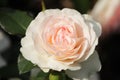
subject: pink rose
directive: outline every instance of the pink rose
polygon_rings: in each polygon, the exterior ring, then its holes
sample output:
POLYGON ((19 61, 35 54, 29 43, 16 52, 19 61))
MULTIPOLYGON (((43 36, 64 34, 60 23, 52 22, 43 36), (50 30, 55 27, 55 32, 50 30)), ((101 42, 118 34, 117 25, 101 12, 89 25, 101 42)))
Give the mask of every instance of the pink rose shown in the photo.
POLYGON ((102 27, 103 33, 104 36, 110 34, 112 32, 116 31, 118 28, 120 24, 119 21, 120 23, 120 0, 98 0, 90 14, 91 14, 91 17, 92 15, 94 19, 101 23, 102 27))
POLYGON ((98 37, 99 37, 101 33, 101 29, 99 24, 93 20, 90 16, 86 15, 83 15, 83 16, 77 11, 73 9, 70 9, 66 8, 61 10, 57 9, 53 9, 45 10, 44 12, 40 12, 36 18, 31 22, 27 29, 25 37, 21 40, 21 44, 22 46, 20 50, 21 51, 23 56, 28 60, 37 65, 44 71, 46 72, 50 70, 51 69, 59 71, 64 70, 68 70, 66 69, 73 70, 79 70, 81 67, 80 63, 88 59, 90 55, 92 55, 95 49, 95 47, 98 43, 98 37))

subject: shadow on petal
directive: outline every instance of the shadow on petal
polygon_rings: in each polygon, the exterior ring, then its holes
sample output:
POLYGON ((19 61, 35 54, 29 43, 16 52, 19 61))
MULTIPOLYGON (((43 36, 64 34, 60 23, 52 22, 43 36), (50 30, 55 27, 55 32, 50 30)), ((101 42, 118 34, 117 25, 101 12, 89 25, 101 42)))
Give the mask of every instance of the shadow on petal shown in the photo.
POLYGON ((101 65, 97 51, 94 51, 93 55, 92 55, 88 58, 89 59, 81 63, 80 64, 82 68, 79 70, 74 71, 66 70, 66 74, 70 77, 74 79, 74 80, 78 79, 79 80, 83 80, 88 78, 94 73, 100 70, 101 69, 101 65))

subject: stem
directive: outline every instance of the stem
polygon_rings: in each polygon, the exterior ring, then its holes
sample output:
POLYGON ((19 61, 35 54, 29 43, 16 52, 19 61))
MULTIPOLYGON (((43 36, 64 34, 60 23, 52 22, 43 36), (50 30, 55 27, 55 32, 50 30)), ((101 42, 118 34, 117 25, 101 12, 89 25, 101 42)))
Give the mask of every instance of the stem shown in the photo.
POLYGON ((49 80, 66 80, 65 77, 66 79, 64 72, 63 71, 59 72, 57 71, 51 70, 49 76, 49 80))
POLYGON ((44 0, 42 0, 41 4, 42 6, 42 11, 45 11, 46 7, 45 6, 44 0))

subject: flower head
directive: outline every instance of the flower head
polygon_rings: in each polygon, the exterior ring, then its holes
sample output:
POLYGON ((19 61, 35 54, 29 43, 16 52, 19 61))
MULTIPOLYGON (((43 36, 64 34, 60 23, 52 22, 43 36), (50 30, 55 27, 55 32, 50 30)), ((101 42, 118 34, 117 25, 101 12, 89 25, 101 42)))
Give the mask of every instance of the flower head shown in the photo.
POLYGON ((90 16, 86 15, 82 15, 77 11, 73 9, 70 9, 66 8, 61 10, 57 9, 53 9, 45 10, 44 12, 40 12, 36 18, 31 22, 27 29, 25 37, 21 40, 21 42, 22 46, 20 50, 25 58, 35 64, 39 66, 42 70, 46 72, 50 70, 51 69, 59 71, 64 70, 68 70, 66 69, 73 70, 77 70, 81 69, 81 65, 80 63, 88 59, 90 55, 92 55, 95 49, 95 47, 98 43, 98 39, 101 33, 101 28, 99 24, 93 20, 90 16))

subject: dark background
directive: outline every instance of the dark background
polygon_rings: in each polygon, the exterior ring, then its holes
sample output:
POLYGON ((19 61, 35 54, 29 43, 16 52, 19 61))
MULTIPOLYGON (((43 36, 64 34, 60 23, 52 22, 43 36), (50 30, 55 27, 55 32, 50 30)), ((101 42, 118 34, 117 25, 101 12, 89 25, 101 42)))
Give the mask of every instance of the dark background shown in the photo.
MULTIPOLYGON (((97 50, 99 54, 102 65, 102 68, 100 72, 99 71, 100 76, 100 80, 120 80, 120 62, 120 30, 113 32, 108 35, 104 37, 101 36, 100 40, 99 38, 99 43, 96 49, 98 49, 97 50)), ((3 67, 0 68, 0 80, 9 80, 9 78, 16 77, 18 77, 22 79, 23 80, 28 80, 29 74, 30 74, 29 72, 22 75, 19 75, 19 74, 17 66, 17 59, 20 52, 19 53, 20 43, 21 36, 13 35, 11 35, 6 32, 1 28, 0 28, 7 36, 10 40, 11 44, 10 47, 0 53, 7 63, 7 65, 3 67)), ((86 13, 91 10, 94 5, 96 1, 97 0, 71 0, 71 3, 70 0, 45 0, 45 4, 47 9, 52 8, 59 8, 61 9, 65 7, 74 8, 81 12, 82 13, 86 13), (65 2, 66 1, 68 2, 65 2), (67 3, 69 4, 66 4, 67 3)), ((40 12, 42 8, 41 7, 41 0, 0 0, 0 8, 9 8, 21 10, 23 11, 27 11, 27 12, 32 14, 34 17, 36 16, 38 12, 40 12)))

